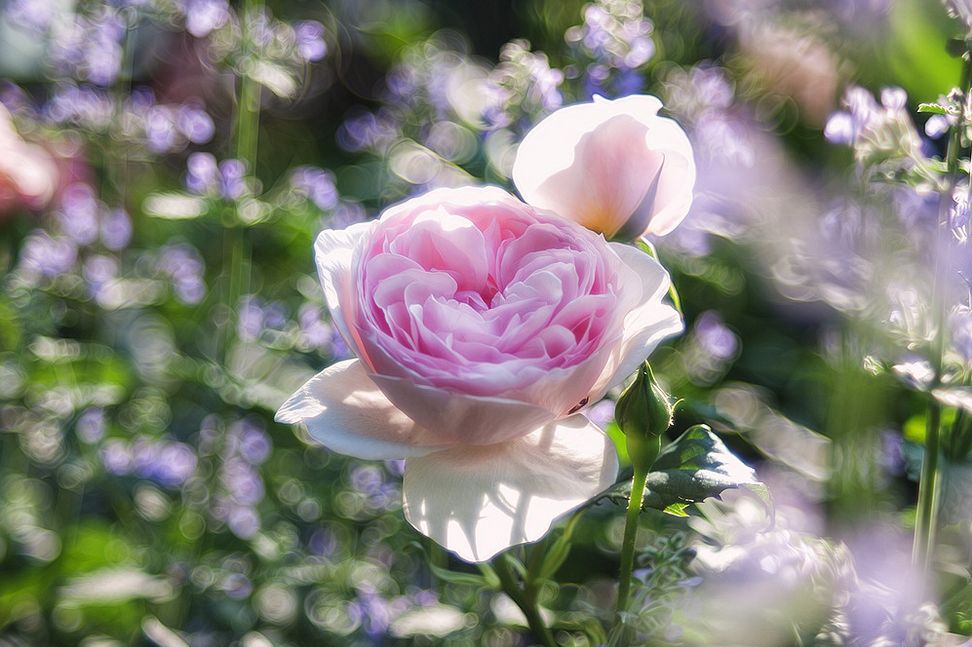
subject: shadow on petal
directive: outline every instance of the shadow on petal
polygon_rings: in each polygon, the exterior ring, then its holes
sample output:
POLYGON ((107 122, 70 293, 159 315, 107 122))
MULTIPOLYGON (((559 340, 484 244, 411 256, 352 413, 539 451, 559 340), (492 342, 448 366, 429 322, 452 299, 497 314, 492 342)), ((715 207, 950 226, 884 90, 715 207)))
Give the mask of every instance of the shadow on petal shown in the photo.
POLYGON ((582 415, 576 415, 547 425, 515 441, 483 447, 457 447, 407 461, 403 489, 406 519, 421 532, 468 561, 485 561, 513 545, 539 540, 557 519, 614 484, 618 469, 617 457, 612 444, 602 432, 582 415))

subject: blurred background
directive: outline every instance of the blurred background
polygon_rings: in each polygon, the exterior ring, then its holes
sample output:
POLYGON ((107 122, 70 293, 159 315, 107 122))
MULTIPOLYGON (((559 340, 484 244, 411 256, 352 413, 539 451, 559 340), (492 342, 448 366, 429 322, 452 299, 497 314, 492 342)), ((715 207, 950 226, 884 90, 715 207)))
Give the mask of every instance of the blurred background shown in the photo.
MULTIPOLYGON (((349 353, 326 316, 311 254, 316 233, 376 216, 386 205, 433 187, 485 182, 507 187, 516 145, 532 124, 558 107, 599 95, 656 94, 691 136, 700 173, 690 218, 656 245, 681 295, 688 330, 654 355, 655 372, 682 402, 674 431, 709 423, 769 488, 773 507, 738 492, 677 510, 645 512, 635 591, 641 643, 684 645, 960 645, 972 631, 972 459, 960 433, 947 448, 940 542, 932 580, 911 571, 911 537, 930 386, 931 290, 946 134, 957 112, 916 113, 919 102, 954 103, 963 63, 947 47, 968 28, 936 0, 544 0, 450 1, 0 0, 0 646, 13 646, 528 645, 524 618, 481 572, 450 558, 403 522, 399 462, 368 462, 335 455, 272 419, 276 407, 312 374, 349 353)), ((562 645, 601 645, 611 616, 624 509, 604 500, 578 518, 572 555, 544 586, 541 598, 562 645)), ((944 369, 953 388, 936 390, 948 423, 965 430, 972 343, 967 181, 949 208, 958 278, 948 285, 951 326, 944 369)), ((611 401, 590 411, 617 438, 611 401)))

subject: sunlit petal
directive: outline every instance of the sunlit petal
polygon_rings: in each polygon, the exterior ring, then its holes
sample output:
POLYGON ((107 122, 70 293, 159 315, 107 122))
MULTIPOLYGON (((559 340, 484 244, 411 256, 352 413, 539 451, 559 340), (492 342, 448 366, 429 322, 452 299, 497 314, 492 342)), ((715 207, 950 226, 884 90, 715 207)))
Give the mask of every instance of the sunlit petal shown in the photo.
POLYGON ((618 469, 617 457, 612 444, 598 428, 581 415, 575 415, 546 426, 516 441, 485 447, 464 447, 443 451, 407 461, 403 489, 405 516, 418 530, 468 561, 484 561, 511 546, 540 539, 558 517, 588 500, 614 483, 618 469))
POLYGON ((368 376, 360 360, 348 360, 333 364, 307 382, 278 409, 275 419, 280 423, 303 423, 314 439, 333 451, 366 459, 395 459, 426 454, 443 448, 434 435, 411 420, 390 402, 368 376))

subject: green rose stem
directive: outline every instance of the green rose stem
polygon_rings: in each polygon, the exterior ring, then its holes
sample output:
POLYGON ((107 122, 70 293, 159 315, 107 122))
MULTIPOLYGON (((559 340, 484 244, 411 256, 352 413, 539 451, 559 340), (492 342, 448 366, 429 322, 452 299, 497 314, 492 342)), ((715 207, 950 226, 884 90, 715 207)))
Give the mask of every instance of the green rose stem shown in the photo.
POLYGON ((632 481, 632 487, 627 510, 622 544, 617 605, 617 620, 621 622, 621 617, 627 608, 634 562, 634 556, 640 515, 648 473, 648 469, 635 469, 632 481))
POLYGON ((663 433, 671 426, 673 410, 670 398, 655 381, 649 365, 646 361, 640 368, 635 380, 626 388, 617 401, 615 415, 617 423, 624 434, 629 457, 634 471, 622 542, 616 617, 616 622, 621 625, 628 606, 639 522, 648 474, 660 451, 663 433))
POLYGON ((534 636, 546 647, 556 647, 556 643, 550 630, 545 623, 540 613, 537 603, 535 588, 527 581, 522 589, 517 580, 509 556, 504 553, 496 557, 492 563, 503 590, 522 611, 534 636))
MULTIPOLYGON (((939 483, 941 476, 939 472, 939 459, 941 451, 941 431, 942 405, 932 396, 929 403, 926 427, 925 448, 919 485, 913 552, 913 564, 927 574, 930 570, 937 530, 939 483)), ((959 168, 958 157, 961 144, 961 131, 964 126, 964 115, 959 115, 958 123, 952 126, 946 152, 946 162, 947 184, 940 197, 938 230, 936 238, 938 249, 933 280, 932 303, 937 321, 936 330, 931 357, 934 374, 930 390, 937 388, 941 384, 945 346, 947 314, 944 279, 951 265, 948 249, 949 210, 951 206, 959 168)), ((967 101, 972 80, 972 60, 967 52, 964 58, 960 87, 963 93, 963 103, 967 101)))

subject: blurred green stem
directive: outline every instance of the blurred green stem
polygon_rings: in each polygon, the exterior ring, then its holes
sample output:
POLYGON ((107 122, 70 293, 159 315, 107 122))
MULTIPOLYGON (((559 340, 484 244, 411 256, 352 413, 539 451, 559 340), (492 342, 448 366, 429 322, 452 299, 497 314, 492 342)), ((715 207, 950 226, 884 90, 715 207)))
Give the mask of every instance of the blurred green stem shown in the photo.
MULTIPOLYGON (((950 247, 947 238, 950 229, 949 212, 952 205, 959 167, 958 158, 961 145, 961 132, 965 125, 962 116, 951 129, 946 152, 947 185, 940 198, 938 228, 936 232, 936 260, 933 281, 932 304, 936 319, 936 330, 931 357, 934 375, 930 390, 937 388, 941 383, 946 334, 947 308, 945 277, 951 266, 950 247)), ((929 573, 937 532, 938 502, 940 480, 939 461, 941 450, 941 432, 942 406, 934 397, 930 396, 925 439, 925 449, 919 486, 913 553, 913 563, 925 573, 929 573)), ((972 78, 972 57, 967 53, 964 58, 960 88, 967 98, 972 78)))
POLYGON ((504 553, 496 557, 493 561, 493 565, 503 590, 517 605, 523 613, 531 631, 544 647, 556 647, 556 643, 550 630, 546 625, 540 613, 534 588, 528 581, 522 589, 518 583, 508 555, 504 553))
MULTIPOLYGON (((262 6, 262 0, 245 0, 242 13, 243 31, 243 43, 239 66, 239 90, 234 135, 234 153, 236 158, 244 163, 247 175, 256 175, 261 101, 261 86, 247 73, 253 61, 252 38, 248 26, 262 6)), ((227 317, 223 353, 227 351, 236 326, 235 310, 245 290, 249 275, 249 256, 247 248, 246 232, 234 210, 224 219, 224 243, 226 254, 230 261, 226 292, 227 317)))
POLYGON ((637 537, 639 520, 648 473, 648 469, 643 467, 636 467, 633 475, 631 492, 627 510, 622 544, 616 617, 616 622, 621 623, 623 614, 627 609, 634 563, 634 555, 637 537))

